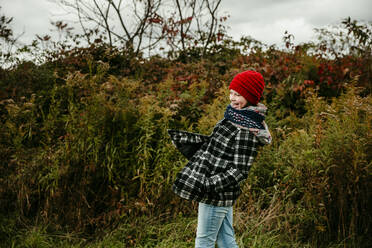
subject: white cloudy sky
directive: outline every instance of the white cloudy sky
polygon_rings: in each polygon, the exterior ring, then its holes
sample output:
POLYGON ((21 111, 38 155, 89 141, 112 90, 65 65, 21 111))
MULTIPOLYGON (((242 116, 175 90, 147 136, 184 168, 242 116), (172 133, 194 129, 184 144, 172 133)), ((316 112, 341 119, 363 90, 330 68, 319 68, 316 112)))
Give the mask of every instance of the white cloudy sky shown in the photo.
MULTIPOLYGON (((226 24, 230 27, 228 34, 237 40, 242 36, 250 36, 269 45, 274 44, 281 45, 283 35, 286 30, 295 36, 295 43, 305 42, 311 40, 314 34, 313 29, 323 27, 326 25, 340 23, 341 20, 349 16, 353 19, 368 21, 372 21, 372 0, 222 0, 222 4, 220 10, 220 14, 229 14, 230 16, 226 24)), ((9 17, 14 17, 13 28, 16 34, 25 33, 21 38, 23 42, 29 42, 35 38, 35 34, 45 35, 50 33, 51 26, 50 21, 54 20, 67 19, 57 5, 48 0, 0 0, 1 13, 9 17)))

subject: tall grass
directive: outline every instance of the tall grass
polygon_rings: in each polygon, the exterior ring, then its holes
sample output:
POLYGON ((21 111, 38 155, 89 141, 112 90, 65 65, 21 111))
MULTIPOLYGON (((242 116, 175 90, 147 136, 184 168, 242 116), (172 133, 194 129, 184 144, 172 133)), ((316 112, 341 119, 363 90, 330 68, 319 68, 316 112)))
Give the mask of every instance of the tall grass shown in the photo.
POLYGON ((2 162, 2 193, 9 196, 2 206, 4 211, 15 212, 26 217, 36 218, 42 223, 55 223, 55 228, 63 227, 69 230, 84 230, 110 224, 115 219, 127 215, 166 209, 155 207, 160 201, 169 202, 170 184, 180 157, 170 143, 166 132, 171 122, 172 111, 153 95, 145 95, 140 82, 126 79, 119 80, 114 77, 106 77, 103 70, 101 75, 71 74, 64 85, 57 85, 46 95, 34 96, 21 102, 3 102, 8 114, 2 129, 1 139, 4 158, 2 162))
POLYGON ((347 93, 329 103, 310 92, 307 101, 307 112, 301 119, 291 115, 280 121, 287 126, 273 123, 272 127, 281 126, 273 130, 274 144, 262 150, 257 160, 257 164, 253 168, 246 186, 245 194, 239 204, 241 211, 250 210, 253 203, 260 202, 260 206, 255 208, 252 212, 263 211, 272 211, 278 208, 272 216, 261 224, 267 225, 268 230, 281 230, 286 232, 292 241, 311 241, 312 245, 318 247, 330 241, 335 240, 344 242, 345 246, 358 247, 368 247, 371 243, 368 233, 371 228, 371 215, 370 211, 372 204, 370 191, 371 183, 371 97, 359 97, 357 88, 351 87, 347 93))
MULTIPOLYGON (((57 240, 50 237, 48 233, 82 233, 83 237, 109 227, 125 228, 131 238, 121 241, 113 240, 112 248, 122 242, 133 243, 140 247, 188 247, 192 242, 194 225, 184 223, 172 230, 171 219, 183 214, 187 216, 195 214, 194 204, 186 203, 174 196, 170 189, 176 174, 186 162, 172 145, 167 135, 167 128, 176 128, 208 134, 222 115, 228 101, 226 89, 215 92, 211 101, 206 103, 204 98, 210 86, 206 81, 179 84, 171 79, 162 81, 151 89, 151 94, 147 90, 148 86, 138 81, 125 78, 119 79, 106 73, 107 68, 103 64, 96 74, 71 73, 63 85, 55 85, 51 91, 33 95, 18 102, 10 100, 2 101, 1 105, 6 111, 0 134, 1 164, 1 239, 6 245, 19 244, 11 237, 26 233, 24 242, 44 244, 46 248, 57 240), (155 217, 154 225, 165 231, 157 231, 151 226, 144 226, 139 222, 144 216, 155 217), (184 224, 188 227, 186 242, 166 235, 179 235, 184 224), (135 225, 140 225, 145 233, 138 232, 135 225), (38 225, 44 228, 31 228, 38 225)), ((303 92, 306 97, 305 114, 282 109, 275 98, 268 99, 269 113, 267 120, 275 140, 272 145, 262 148, 236 207, 237 219, 237 232, 241 246, 262 247, 315 247, 326 246, 332 242, 357 248, 371 243, 368 233, 371 228, 371 139, 371 96, 360 97, 358 88, 350 85, 346 93, 332 100, 320 98, 310 87, 303 92)), ((88 241, 73 241, 61 241, 61 247, 67 243, 79 246, 88 241)), ((112 238, 106 237, 103 242, 110 244, 112 238)))

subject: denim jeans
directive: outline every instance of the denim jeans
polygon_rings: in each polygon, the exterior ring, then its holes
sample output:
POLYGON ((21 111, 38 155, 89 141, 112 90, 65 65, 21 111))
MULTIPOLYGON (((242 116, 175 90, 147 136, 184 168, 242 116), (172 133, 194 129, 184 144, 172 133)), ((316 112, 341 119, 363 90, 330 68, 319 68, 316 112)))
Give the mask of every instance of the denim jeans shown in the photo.
POLYGON ((214 248, 217 240, 217 248, 238 248, 235 240, 235 236, 233 228, 233 207, 220 207, 206 204, 202 203, 199 203, 198 210, 198 217, 197 234, 195 242, 195 248, 214 248))

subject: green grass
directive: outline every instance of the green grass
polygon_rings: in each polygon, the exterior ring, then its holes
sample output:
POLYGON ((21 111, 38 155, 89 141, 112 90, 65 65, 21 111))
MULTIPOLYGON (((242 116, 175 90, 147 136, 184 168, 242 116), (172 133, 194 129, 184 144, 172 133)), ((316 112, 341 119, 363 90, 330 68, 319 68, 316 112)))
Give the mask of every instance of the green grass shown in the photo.
POLYGON ((161 220, 155 220, 151 218, 142 217, 130 223, 123 223, 114 230, 106 232, 95 237, 80 237, 74 234, 59 234, 47 233, 46 229, 41 227, 30 227, 19 232, 1 247, 28 248, 63 248, 68 247, 79 248, 83 247, 94 248, 120 248, 125 247, 146 248, 155 247, 159 248, 180 247, 193 247, 194 243, 194 235, 196 227, 196 217, 179 217, 167 221, 161 220))
MULTIPOLYGON (((45 227, 30 227, 21 231, 0 247, 23 248, 121 248, 125 247, 142 248, 190 248, 194 247, 194 238, 197 222, 196 216, 188 217, 179 216, 175 218, 165 220, 142 217, 130 222, 125 220, 115 229, 93 237, 80 236, 76 234, 66 233, 48 233, 45 227)), ((258 215, 257 218, 251 218, 238 219, 235 227, 237 236, 236 238, 240 248, 248 247, 253 248, 303 248, 318 247, 320 246, 288 240, 288 236, 285 231, 277 229, 271 230, 266 230, 266 226, 262 221, 258 215)), ((344 247, 344 244, 328 244, 320 247, 331 248, 344 247)), ((238 216, 243 213, 237 213, 238 216)))

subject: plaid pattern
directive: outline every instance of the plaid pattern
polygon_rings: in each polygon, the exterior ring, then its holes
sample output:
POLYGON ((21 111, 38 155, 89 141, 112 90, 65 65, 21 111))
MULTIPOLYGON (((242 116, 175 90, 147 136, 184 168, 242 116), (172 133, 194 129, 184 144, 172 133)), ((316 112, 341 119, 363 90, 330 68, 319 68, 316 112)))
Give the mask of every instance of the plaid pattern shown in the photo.
POLYGON ((169 133, 173 142, 177 148, 182 147, 197 147, 192 153, 188 154, 189 158, 189 163, 178 173, 172 188, 175 193, 184 199, 193 200, 216 206, 232 206, 241 192, 239 184, 247 178, 249 170, 257 154, 257 148, 259 142, 255 135, 247 129, 240 128, 223 118, 215 127, 211 135, 207 136, 182 131, 170 130, 169 133))

